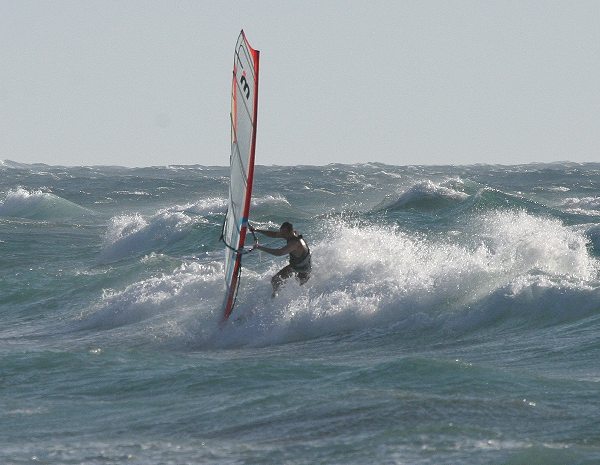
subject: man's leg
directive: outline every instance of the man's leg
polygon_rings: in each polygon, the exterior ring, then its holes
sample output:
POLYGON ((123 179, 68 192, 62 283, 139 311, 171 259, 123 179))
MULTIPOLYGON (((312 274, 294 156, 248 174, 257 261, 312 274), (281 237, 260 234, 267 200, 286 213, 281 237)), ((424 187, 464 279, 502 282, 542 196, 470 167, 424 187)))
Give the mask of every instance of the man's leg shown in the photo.
POLYGON ((305 284, 309 279, 310 277, 310 273, 308 272, 298 272, 296 276, 300 284, 301 285, 305 284))
POLYGON ((275 297, 279 288, 284 282, 287 279, 293 274, 293 270, 291 266, 287 265, 276 274, 271 280, 272 285, 273 289, 272 297, 275 297))

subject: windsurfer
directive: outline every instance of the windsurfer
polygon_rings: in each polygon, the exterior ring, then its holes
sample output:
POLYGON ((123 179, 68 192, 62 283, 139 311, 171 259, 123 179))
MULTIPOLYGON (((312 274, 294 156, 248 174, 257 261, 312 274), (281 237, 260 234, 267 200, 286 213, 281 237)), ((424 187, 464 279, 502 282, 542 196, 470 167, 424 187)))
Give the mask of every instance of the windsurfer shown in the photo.
POLYGON ((284 239, 288 242, 285 246, 277 249, 265 247, 256 243, 255 248, 275 256, 281 256, 289 253, 289 264, 272 277, 271 281, 273 289, 273 297, 275 297, 280 286, 289 278, 294 275, 301 285, 307 282, 310 276, 311 268, 311 252, 303 236, 294 231, 292 223, 284 222, 279 229, 279 231, 262 230, 250 228, 253 232, 259 233, 271 238, 279 238, 284 239))

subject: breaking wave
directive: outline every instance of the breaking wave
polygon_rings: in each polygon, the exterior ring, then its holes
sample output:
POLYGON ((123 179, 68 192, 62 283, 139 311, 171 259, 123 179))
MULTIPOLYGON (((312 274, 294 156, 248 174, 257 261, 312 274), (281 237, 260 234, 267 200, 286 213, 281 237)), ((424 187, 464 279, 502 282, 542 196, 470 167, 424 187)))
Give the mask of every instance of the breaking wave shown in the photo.
POLYGON ((28 190, 21 187, 8 191, 4 200, 0 202, 0 217, 15 217, 38 220, 45 220, 60 219, 78 217, 92 213, 92 211, 60 197, 52 193, 44 192, 40 190, 28 190))
POLYGON ((469 198, 469 194, 459 190, 461 182, 455 180, 440 184, 437 184, 429 180, 414 185, 400 195, 398 199, 384 208, 391 210, 413 209, 420 210, 428 210, 441 209, 469 198))
POLYGON ((88 316, 86 325, 106 328, 140 324, 156 337, 170 334, 169 343, 207 347, 230 347, 278 344, 367 328, 390 327, 407 337, 446 338, 449 332, 461 333, 498 325, 546 325, 583 317, 600 310, 600 284, 598 280, 598 261, 588 253, 588 236, 554 220, 533 216, 524 212, 492 212, 473 219, 471 237, 461 243, 424 237, 416 237, 401 229, 378 226, 358 227, 335 222, 328 226, 327 236, 331 238, 314 244, 313 276, 305 286, 289 281, 275 300, 270 298, 270 278, 284 263, 270 260, 263 262, 259 253, 245 259, 244 279, 232 321, 224 327, 219 326, 223 289, 222 267, 220 254, 206 264, 188 262, 172 273, 137 282, 118 292, 109 292, 88 316))
POLYGON ((161 250, 186 236, 191 230, 195 221, 185 213, 163 210, 150 217, 146 218, 139 214, 120 215, 112 218, 109 223, 104 239, 104 247, 98 258, 98 263, 105 263, 121 259, 129 256, 161 250))

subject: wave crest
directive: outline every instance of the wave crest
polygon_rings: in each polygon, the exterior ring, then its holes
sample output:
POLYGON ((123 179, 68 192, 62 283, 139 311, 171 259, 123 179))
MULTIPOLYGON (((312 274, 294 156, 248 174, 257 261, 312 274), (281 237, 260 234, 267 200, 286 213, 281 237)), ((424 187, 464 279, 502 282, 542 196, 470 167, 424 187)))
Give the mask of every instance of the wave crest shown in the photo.
POLYGON ((20 187, 8 191, 5 200, 0 202, 0 216, 7 217, 15 217, 39 220, 46 220, 79 217, 93 212, 57 195, 39 190, 30 190, 20 187))
POLYGON ((133 255, 160 250, 184 237, 192 228, 194 221, 188 216, 181 212, 175 212, 164 210, 147 219, 142 217, 139 213, 114 217, 110 220, 104 240, 104 247, 98 259, 98 263, 105 263, 117 260, 133 255))
MULTIPOLYGON (((555 220, 534 216, 523 211, 490 212, 473 219, 467 228, 472 234, 442 239, 409 233, 396 226, 351 226, 340 221, 329 224, 325 240, 312 242, 313 272, 311 279, 302 287, 292 279, 281 289, 277 299, 271 299, 270 277, 285 264, 278 259, 267 260, 258 253, 246 256, 243 278, 231 323, 219 328, 223 289, 223 270, 220 252, 206 257, 206 261, 188 263, 173 272, 131 284, 121 291, 108 291, 85 319, 85 326, 110 329, 153 320, 139 328, 144 339, 159 334, 170 344, 207 348, 273 345, 342 333, 389 327, 403 336, 435 341, 455 334, 495 327, 499 324, 521 325, 524 320, 535 327, 587 316, 600 308, 600 286, 598 282, 598 262, 587 250, 588 240, 583 232, 572 229, 555 220)), ((142 218, 131 218, 118 237, 143 237, 152 223, 142 218)))
POLYGON ((411 209, 424 210, 431 210, 444 208, 450 205, 464 200, 468 198, 468 194, 458 189, 460 182, 455 180, 440 184, 428 180, 414 185, 400 195, 398 199, 387 208, 393 210, 411 209))
POLYGON ((277 270, 275 266, 259 277, 250 276, 249 291, 245 291, 238 307, 252 315, 244 328, 251 336, 232 328, 231 344, 267 344, 285 342, 391 324, 404 334, 422 338, 446 337, 449 331, 460 333, 497 324, 501 321, 507 324, 518 324, 525 319, 535 326, 582 317, 600 308, 600 286, 598 282, 598 261, 588 254, 586 237, 557 221, 533 216, 524 212, 497 212, 476 218, 469 228, 474 234, 461 242, 413 236, 397 227, 368 226, 359 228, 342 224, 333 225, 329 240, 313 245, 313 275, 305 286, 289 281, 274 303, 268 297, 268 277, 277 270))

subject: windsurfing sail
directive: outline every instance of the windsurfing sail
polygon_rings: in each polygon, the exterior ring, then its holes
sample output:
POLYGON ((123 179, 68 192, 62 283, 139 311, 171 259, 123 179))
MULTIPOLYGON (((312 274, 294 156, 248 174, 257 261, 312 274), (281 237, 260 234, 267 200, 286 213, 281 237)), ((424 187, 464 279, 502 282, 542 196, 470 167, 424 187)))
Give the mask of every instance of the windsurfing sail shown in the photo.
POLYGON ((226 291, 223 307, 223 321, 228 319, 235 303, 242 267, 241 263, 248 229, 248 217, 250 208, 254 169, 256 138, 258 99, 259 51, 252 49, 242 29, 238 38, 234 55, 233 73, 231 97, 231 143, 230 166, 230 184, 227 211, 221 237, 226 246, 225 254, 225 283, 226 291))

